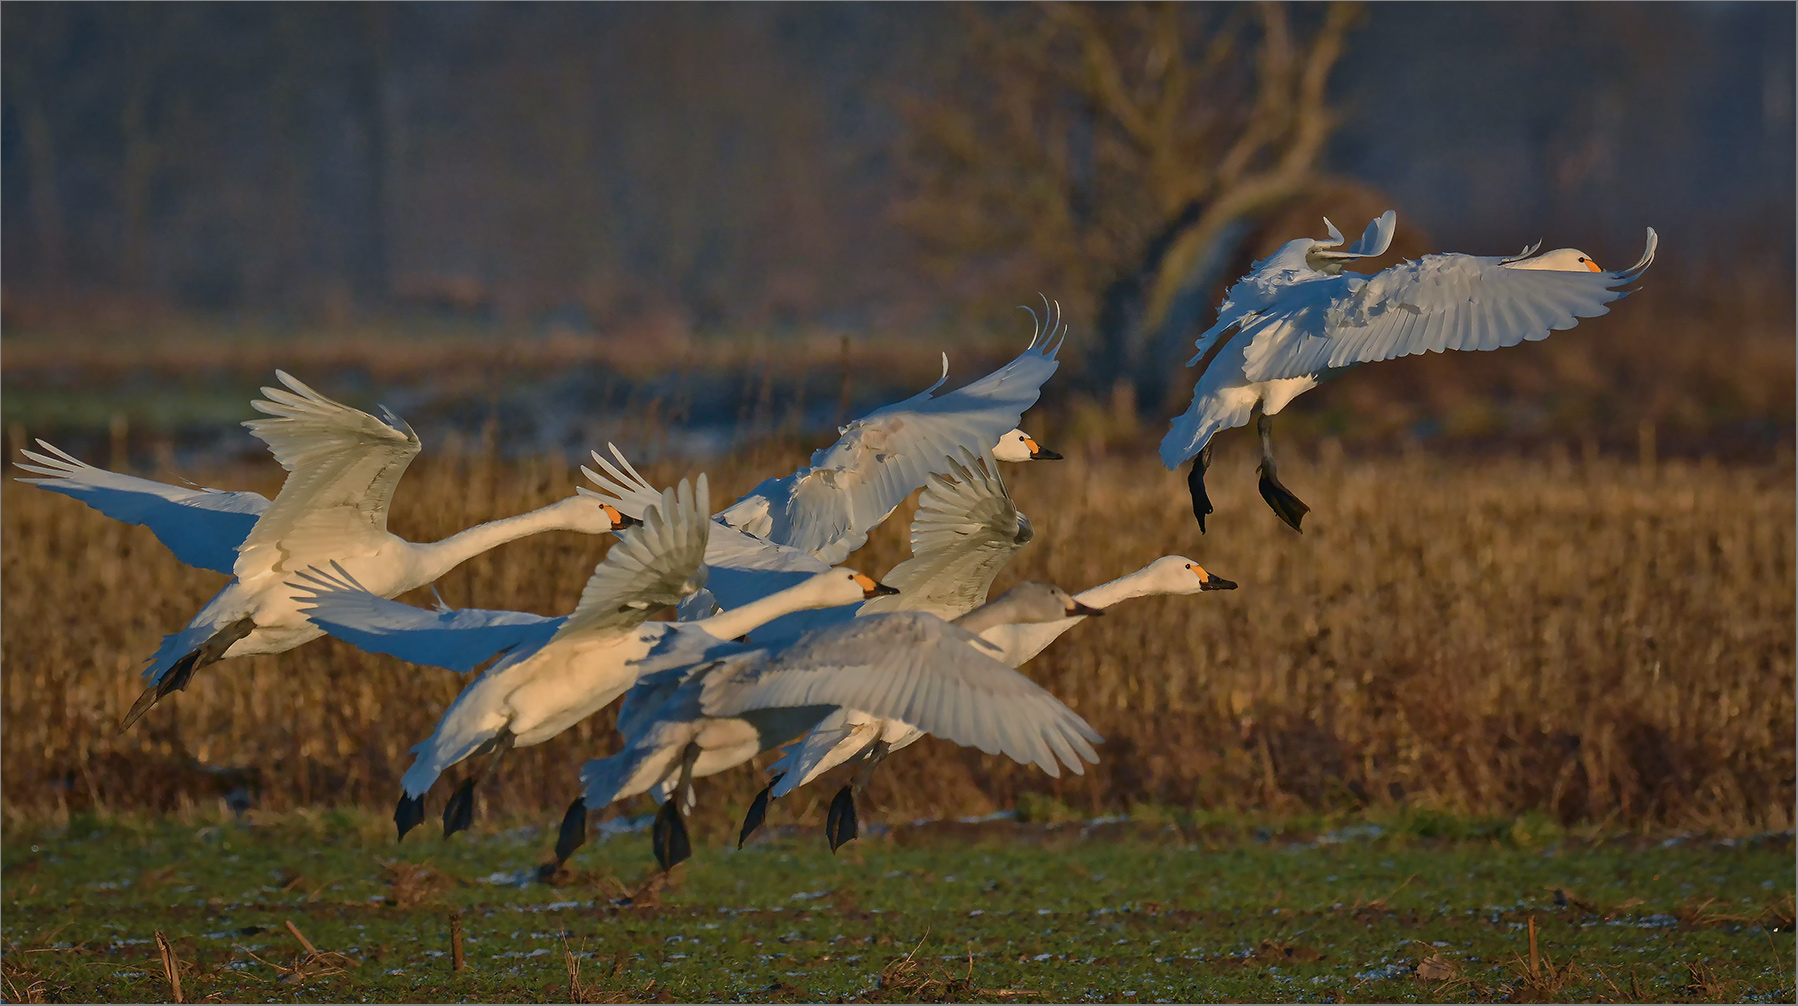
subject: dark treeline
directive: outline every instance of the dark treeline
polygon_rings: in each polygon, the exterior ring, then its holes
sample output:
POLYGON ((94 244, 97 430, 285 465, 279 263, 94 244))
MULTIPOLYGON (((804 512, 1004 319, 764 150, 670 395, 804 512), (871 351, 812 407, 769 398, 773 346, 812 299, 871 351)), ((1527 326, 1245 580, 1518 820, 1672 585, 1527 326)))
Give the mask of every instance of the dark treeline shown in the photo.
MULTIPOLYGON (((661 319, 698 332, 816 326, 856 331, 1008 307, 1044 288, 1063 297, 1079 321, 1146 333, 1105 343, 1128 357, 1183 284, 1210 296, 1204 241, 1243 242, 1283 204, 1344 183, 1398 207, 1408 231, 1472 251, 1504 251, 1538 237, 1616 258, 1633 255, 1648 222, 1691 264, 1728 268, 1748 252, 1790 272, 1793 200, 1793 10, 1787 5, 1376 5, 1348 14, 1332 8, 1140 7, 891 7, 883 5, 9 4, 4 7, 4 90, 0 124, 6 300, 74 310, 98 300, 329 321, 361 314, 442 313, 514 326, 558 318, 578 329, 661 319), (1326 137, 1279 199, 1229 212, 1228 153, 1249 121, 1273 121, 1305 96, 1278 100, 1280 45, 1294 74, 1322 59, 1326 137), (1185 86, 1168 117, 1179 135, 1152 138, 1129 117, 1171 94, 1185 86), (946 160, 931 131, 953 120, 969 127, 960 161, 946 160)), ((1304 116, 1296 114, 1236 168, 1253 176, 1303 144, 1304 116)))

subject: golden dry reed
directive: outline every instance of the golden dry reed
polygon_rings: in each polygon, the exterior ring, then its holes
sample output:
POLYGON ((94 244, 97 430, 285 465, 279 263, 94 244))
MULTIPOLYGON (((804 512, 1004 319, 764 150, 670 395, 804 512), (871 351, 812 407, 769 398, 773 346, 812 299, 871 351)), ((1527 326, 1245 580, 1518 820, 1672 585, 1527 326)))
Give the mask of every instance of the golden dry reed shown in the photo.
MULTIPOLYGON (((1741 831, 1790 827, 1794 792, 1794 490, 1789 460, 1762 467, 1549 460, 1344 459, 1339 450, 1289 458, 1282 475, 1314 508, 1302 537, 1281 526, 1255 495, 1252 457, 1225 443, 1210 478, 1217 509, 1208 537, 1193 525, 1182 478, 1145 457, 1091 457, 1005 470, 1038 535, 997 584, 1042 577, 1077 590, 1131 571, 1161 554, 1182 552, 1242 586, 1234 592, 1136 600, 1077 627, 1025 669, 1106 735, 1100 766, 1054 781, 1031 768, 928 740, 894 757, 877 777, 867 806, 892 820, 982 813, 1049 796, 1082 815, 1149 805, 1281 813, 1412 807, 1485 817, 1539 811, 1568 822, 1741 831)), ((210 808, 226 798, 267 809, 346 803, 389 809, 412 744, 426 735, 463 680, 323 639, 286 654, 216 664, 123 736, 115 726, 139 691, 141 662, 222 584, 222 576, 180 566, 146 530, 111 522, 70 499, 7 481, 4 502, 4 810, 13 819, 82 810, 210 808)), ((402 482, 391 526, 406 537, 433 538, 570 493, 578 474, 559 461, 510 464, 445 448, 426 452, 402 482)), ((467 563, 438 584, 452 605, 566 612, 608 539, 558 533, 514 543, 467 563)), ((543 746, 511 753, 483 789, 487 817, 555 816, 576 791, 579 762, 617 749, 609 710, 543 746)), ((702 782, 701 829, 721 837, 760 783, 748 766, 702 782)), ((770 447, 709 470, 719 500, 803 459, 801 450, 770 447)), ((851 562, 876 576, 904 556, 904 507, 851 562)), ((818 820, 835 778, 782 801, 771 821, 818 820)), ((211 475, 209 484, 274 492, 280 472, 272 465, 211 475)), ((668 463, 648 470, 664 481, 697 469, 668 463)), ((429 799, 434 812, 463 769, 454 769, 429 799)))

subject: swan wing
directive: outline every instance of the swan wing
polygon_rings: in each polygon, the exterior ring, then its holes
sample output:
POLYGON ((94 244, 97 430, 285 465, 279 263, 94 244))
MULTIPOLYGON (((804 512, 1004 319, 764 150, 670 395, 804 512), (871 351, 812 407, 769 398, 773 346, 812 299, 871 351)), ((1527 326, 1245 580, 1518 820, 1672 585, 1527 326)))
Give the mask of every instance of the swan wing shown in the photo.
POLYGON ((1264 313, 1244 354, 1243 374, 1254 382, 1322 373, 1327 370, 1422 353, 1455 350, 1490 350, 1547 338, 1551 332, 1572 328, 1582 319, 1602 315, 1652 263, 1659 239, 1651 228, 1642 258, 1628 269, 1608 272, 1570 271, 1531 267, 1529 259, 1440 254, 1400 263, 1370 277, 1334 287, 1328 303, 1304 296, 1289 304, 1282 300, 1264 313))
MULTIPOLYGON (((770 541, 714 519, 709 529, 704 560, 707 570, 706 587, 719 607, 729 610, 794 585, 813 574, 828 570, 830 565, 810 553, 770 541)), ((616 446, 607 444, 614 460, 608 460, 595 452, 591 457, 600 470, 582 468, 583 474, 598 486, 599 490, 579 490, 609 503, 621 512, 640 519, 661 495, 634 467, 616 446)))
POLYGON ((642 525, 622 531, 585 586, 577 606, 557 635, 625 630, 645 621, 660 608, 678 605, 681 600, 705 586, 704 560, 708 534, 713 524, 708 512, 709 492, 706 476, 701 473, 695 485, 683 479, 677 487, 663 491, 658 505, 645 511, 642 525))
POLYGON ((178 486, 99 469, 40 439, 40 451, 22 450, 29 463, 17 462, 18 468, 41 477, 18 480, 69 496, 115 520, 148 527, 179 560, 194 567, 232 574, 238 549, 269 504, 268 498, 250 491, 224 491, 196 486, 178 486))
POLYGON ((298 571, 288 582, 308 619, 330 634, 368 652, 390 655, 415 663, 467 673, 499 653, 538 649, 552 637, 564 619, 512 611, 443 608, 429 611, 378 596, 366 590, 335 562, 330 570, 313 567, 298 571))
POLYGON ((387 513, 398 481, 420 449, 419 439, 408 425, 388 411, 385 420, 326 398, 283 371, 275 374, 285 388, 263 387, 264 398, 251 405, 271 418, 247 421, 244 426, 267 444, 277 461, 290 473, 279 492, 247 536, 233 569, 240 578, 271 570, 289 571, 341 556, 360 547, 377 546, 386 535, 387 513))
POLYGON ((956 743, 1035 764, 1052 776, 1059 775, 1057 759, 1077 773, 1084 771, 1080 760, 1098 761, 1090 743, 1101 740, 1086 722, 1034 682, 979 650, 977 637, 924 613, 900 612, 872 616, 810 633, 768 662, 754 663, 728 673, 712 672, 703 682, 701 704, 706 715, 727 716, 765 708, 833 706, 857 710, 874 717, 897 720, 956 743))
POLYGON ((920 498, 910 531, 912 557, 892 568, 881 580, 901 593, 877 597, 861 605, 861 615, 890 611, 925 611, 949 621, 984 603, 996 575, 1034 534, 1028 519, 1018 512, 990 456, 963 450, 959 459, 943 458, 920 498))
POLYGON ((814 454, 809 467, 783 479, 766 482, 721 515, 732 525, 766 527, 769 539, 813 554, 831 564, 843 561, 912 492, 924 485, 945 456, 955 456, 958 450, 991 451, 1001 435, 1018 425, 1021 415, 1037 402, 1042 384, 1058 369, 1057 354, 1065 337, 1065 327, 1054 313, 1036 329, 1030 345, 1017 357, 989 375, 947 394, 933 395, 936 386, 906 400, 881 408, 845 426, 838 441, 814 454))

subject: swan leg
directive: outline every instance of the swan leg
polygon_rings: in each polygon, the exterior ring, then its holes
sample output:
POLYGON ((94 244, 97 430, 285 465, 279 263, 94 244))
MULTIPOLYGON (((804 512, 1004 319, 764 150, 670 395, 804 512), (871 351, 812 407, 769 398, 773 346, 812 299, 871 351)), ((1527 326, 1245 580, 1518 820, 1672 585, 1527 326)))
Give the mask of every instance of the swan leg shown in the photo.
POLYGON ((777 775, 756 795, 743 822, 739 836, 738 848, 741 849, 748 838, 761 828, 764 823, 772 789, 783 776, 777 775))
POLYGON ((424 796, 410 797, 402 791, 393 816, 398 831, 397 840, 403 840, 406 834, 424 820, 424 796))
POLYGON ((1263 413, 1258 418, 1257 425, 1261 446, 1261 460, 1259 468, 1259 491, 1264 500, 1280 519, 1294 530, 1303 532, 1299 522, 1311 509, 1279 481, 1276 462, 1273 454, 1271 417, 1263 413))
POLYGON ((256 627, 253 618, 246 616, 221 628, 198 648, 182 657, 155 683, 146 688, 121 722, 119 729, 121 733, 128 729, 162 698, 173 692, 185 690, 197 670, 223 659, 225 653, 234 643, 248 635, 256 627))
POLYGON ((855 795, 866 788, 876 767, 885 757, 889 749, 888 743, 880 739, 870 747, 859 769, 850 784, 844 786, 833 799, 827 815, 826 835, 833 853, 843 844, 856 839, 859 834, 855 795))
POLYGON ((575 799, 567 808, 560 826, 554 852, 555 863, 558 868, 570 858, 575 851, 587 842, 587 807, 583 796, 575 799))
POLYGON ((692 771, 701 749, 695 744, 689 743, 682 754, 679 781, 657 814, 652 831, 652 850, 664 874, 691 856, 690 836, 684 822, 680 807, 690 796, 692 788, 692 771))
POLYGON ((1188 486, 1191 497, 1192 509, 1202 534, 1206 533, 1206 517, 1214 511, 1204 484, 1205 475, 1211 463, 1211 447, 1208 442, 1193 460, 1188 476, 1188 486))
POLYGON ((443 833, 446 838, 471 826, 474 810, 474 791, 476 786, 490 774, 504 754, 513 747, 515 737, 510 730, 502 729, 497 735, 476 749, 474 753, 487 755, 479 769, 463 781, 452 794, 443 811, 443 833))

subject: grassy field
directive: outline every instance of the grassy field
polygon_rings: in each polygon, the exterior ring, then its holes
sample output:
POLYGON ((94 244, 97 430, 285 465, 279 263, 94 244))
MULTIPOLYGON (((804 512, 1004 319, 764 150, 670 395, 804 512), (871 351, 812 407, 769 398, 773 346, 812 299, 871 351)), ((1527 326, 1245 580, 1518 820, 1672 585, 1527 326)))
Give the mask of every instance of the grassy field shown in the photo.
POLYGON ((218 819, 74 818, 64 827, 9 829, 5 846, 4 997, 9 1001, 172 1001, 171 974, 187 1001, 1494 1001, 1792 1001, 1793 858, 1790 834, 1744 841, 1601 839, 1427 818, 1352 819, 1257 829, 1252 823, 936 824, 901 827, 830 854, 812 828, 735 848, 707 846, 663 884, 649 883, 647 834, 622 832, 585 848, 551 884, 530 880, 554 836, 529 827, 394 844, 381 817, 345 811, 218 819), (460 928, 465 968, 455 970, 452 927, 460 928))
MULTIPOLYGON (((1327 448, 1314 458, 1295 453, 1282 472, 1315 507, 1302 537, 1279 525, 1254 494, 1252 459, 1226 451, 1215 466, 1213 531, 1201 538, 1191 520, 1181 479, 1147 460, 1089 456, 1010 468, 1013 491, 1039 532, 1000 581, 1043 577, 1077 589, 1126 573, 1162 553, 1185 552, 1242 587, 1235 592, 1134 601, 1072 632, 1025 669, 1107 736, 1101 763, 1083 777, 1054 780, 999 759, 925 740, 875 780, 874 803, 890 821, 983 814, 1034 802, 1061 816, 1089 818, 1145 806, 1290 813, 1409 809, 1504 818, 1535 811, 1557 821, 1744 834, 1790 828, 1793 797, 1794 486, 1789 463, 1762 467, 1508 459, 1462 462, 1415 456, 1348 460, 1327 448)), ((147 531, 109 521, 69 499, 8 481, 0 492, 6 617, 0 631, 7 817, 56 820, 88 809, 170 811, 231 801, 267 810, 345 803, 388 810, 411 743, 424 735, 463 682, 454 674, 374 657, 327 639, 285 654, 218 664, 123 736, 115 725, 140 689, 137 666, 219 586, 222 576, 180 567, 147 531)), ((438 450, 402 481, 392 526, 425 540, 569 493, 572 473, 558 461, 516 465, 438 450)), ((559 533, 511 544, 466 564, 439 583, 451 604, 569 611, 605 540, 559 533)), ((570 797, 578 763, 617 745, 605 715, 539 747, 512 753, 484 793, 487 814, 554 818, 570 797)), ((700 832, 723 837, 760 783, 749 766, 707 780, 700 832)), ((720 499, 798 461, 798 451, 772 448, 710 471, 720 499)), ((878 575, 904 555, 902 511, 851 561, 878 575)), ((274 491, 274 467, 207 475, 207 483, 274 491)), ((823 813, 813 797, 776 812, 802 824, 823 813)))

